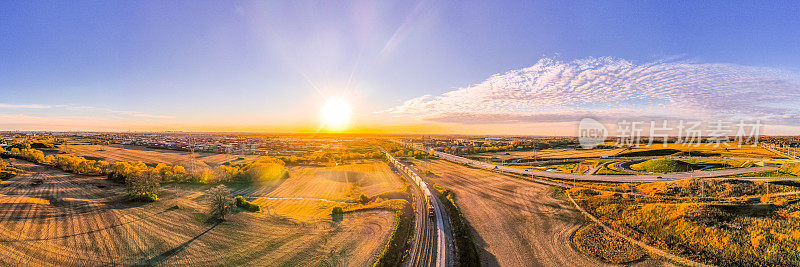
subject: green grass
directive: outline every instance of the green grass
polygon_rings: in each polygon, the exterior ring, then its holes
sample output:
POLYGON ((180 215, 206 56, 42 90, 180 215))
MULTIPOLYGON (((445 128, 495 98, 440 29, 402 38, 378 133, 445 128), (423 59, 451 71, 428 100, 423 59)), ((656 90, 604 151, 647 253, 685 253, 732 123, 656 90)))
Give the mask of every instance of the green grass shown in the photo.
POLYGON ((779 170, 780 172, 793 176, 800 176, 800 163, 787 163, 782 166, 779 170))
POLYGON ((636 173, 633 173, 620 170, 615 168, 614 164, 620 160, 615 160, 617 161, 610 161, 602 164, 605 164, 594 174, 599 175, 636 175, 636 173))
POLYGON ((685 172, 690 171, 694 169, 694 165, 683 161, 670 159, 654 159, 646 161, 640 163, 631 165, 632 169, 640 171, 660 173, 679 172, 685 172))

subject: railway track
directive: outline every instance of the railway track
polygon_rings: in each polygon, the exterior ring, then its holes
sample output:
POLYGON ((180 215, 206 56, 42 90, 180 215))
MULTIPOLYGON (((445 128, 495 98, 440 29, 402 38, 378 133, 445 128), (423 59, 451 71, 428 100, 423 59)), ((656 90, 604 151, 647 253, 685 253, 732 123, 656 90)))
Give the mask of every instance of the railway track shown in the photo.
POLYGON ((434 208, 436 215, 436 223, 429 218, 429 208, 438 206, 428 190, 427 186, 416 173, 401 162, 397 160, 382 148, 380 148, 392 164, 397 173, 408 179, 410 183, 414 184, 413 199, 414 204, 415 224, 414 234, 409 252, 404 262, 404 266, 444 266, 446 261, 446 256, 443 233, 441 227, 441 212, 440 208, 434 208))
POLYGON ((407 266, 412 266, 416 267, 421 266, 435 266, 435 262, 436 250, 435 245, 436 241, 435 226, 427 216, 427 205, 421 189, 415 187, 414 198, 415 222, 415 233, 410 251, 409 257, 406 262, 407 266))

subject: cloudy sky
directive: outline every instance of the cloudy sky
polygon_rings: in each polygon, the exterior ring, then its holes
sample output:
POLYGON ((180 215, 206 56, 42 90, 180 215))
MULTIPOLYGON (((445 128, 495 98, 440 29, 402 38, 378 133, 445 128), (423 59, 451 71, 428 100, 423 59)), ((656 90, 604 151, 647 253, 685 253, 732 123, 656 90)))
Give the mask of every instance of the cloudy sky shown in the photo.
POLYGON ((0 3, 0 130, 170 130, 286 132, 319 130, 319 109, 328 98, 346 99, 353 109, 350 131, 387 132, 509 134, 574 134, 578 120, 588 117, 612 124, 620 120, 732 120, 760 120, 769 134, 800 134, 800 15, 800 3, 788 1, 605 1, 534 2, 460 1, 448 3, 437 1, 107 1, 74 3, 53 1, 8 1, 0 3))

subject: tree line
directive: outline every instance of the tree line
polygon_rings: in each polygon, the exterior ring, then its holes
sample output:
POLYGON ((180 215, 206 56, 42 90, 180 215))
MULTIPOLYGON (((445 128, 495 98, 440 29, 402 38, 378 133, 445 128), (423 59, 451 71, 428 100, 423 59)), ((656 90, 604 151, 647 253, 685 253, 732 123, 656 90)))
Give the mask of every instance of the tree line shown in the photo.
POLYGON ((0 156, 18 158, 39 164, 52 166, 68 172, 84 175, 106 175, 109 180, 125 184, 128 190, 129 199, 140 201, 157 201, 157 191, 162 183, 181 183, 214 184, 245 182, 261 182, 278 180, 288 176, 288 170, 285 166, 285 162, 279 159, 265 156, 247 164, 226 165, 190 172, 183 166, 160 163, 153 167, 139 161, 109 163, 101 160, 90 160, 83 157, 60 154, 56 155, 45 155, 42 151, 31 148, 20 149, 15 147, 7 151, 0 147, 0 156))

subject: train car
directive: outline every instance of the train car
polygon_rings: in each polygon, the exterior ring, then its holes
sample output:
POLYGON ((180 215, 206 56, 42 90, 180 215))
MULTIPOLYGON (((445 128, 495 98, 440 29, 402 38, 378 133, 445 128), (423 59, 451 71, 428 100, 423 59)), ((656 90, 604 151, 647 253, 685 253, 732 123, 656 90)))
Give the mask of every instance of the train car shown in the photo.
POLYGON ((435 210, 432 204, 432 202, 428 201, 427 204, 428 210, 428 214, 431 219, 435 219, 436 217, 435 210))

